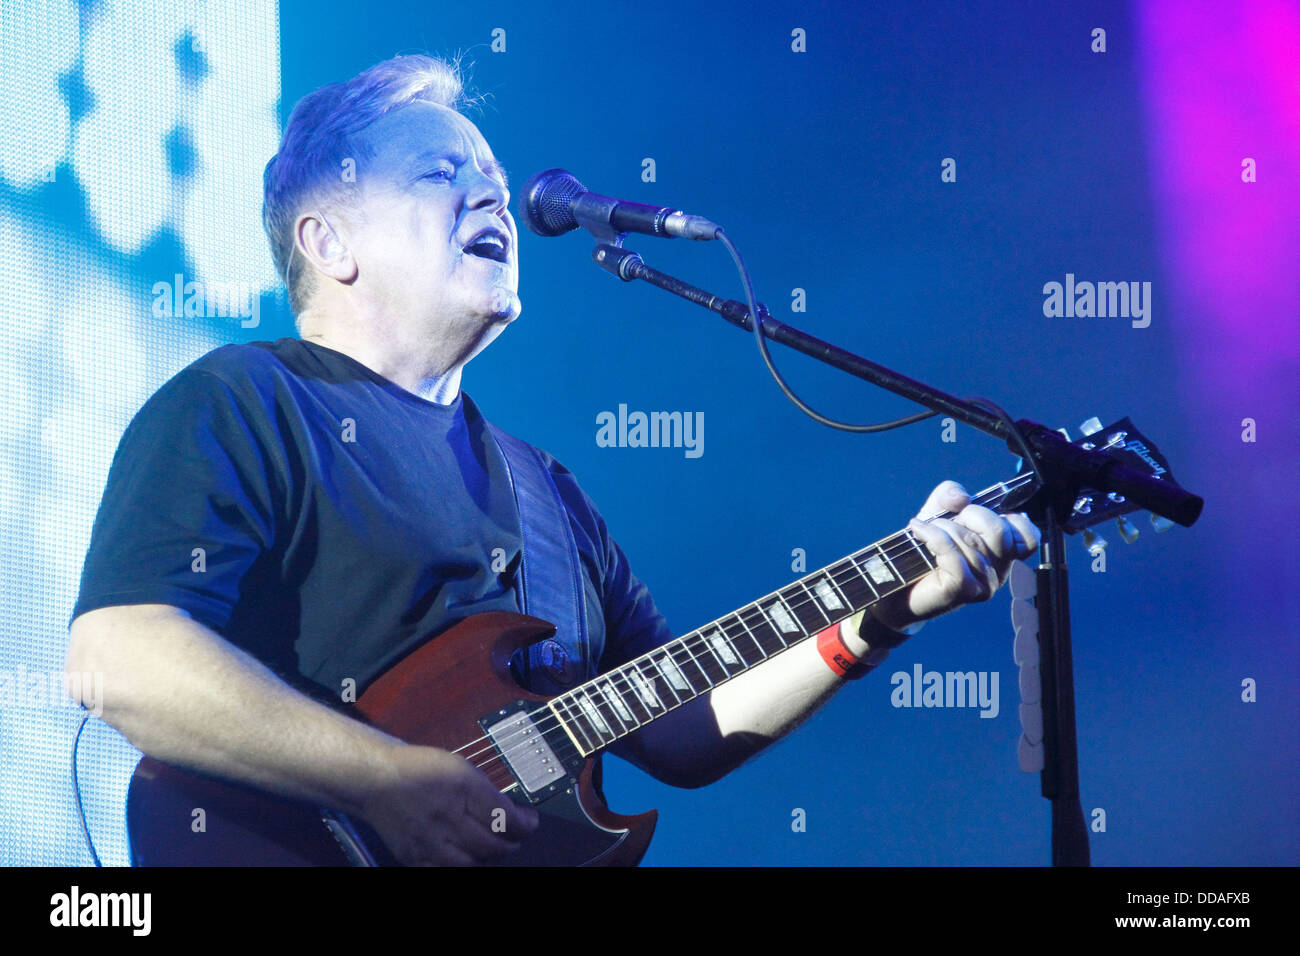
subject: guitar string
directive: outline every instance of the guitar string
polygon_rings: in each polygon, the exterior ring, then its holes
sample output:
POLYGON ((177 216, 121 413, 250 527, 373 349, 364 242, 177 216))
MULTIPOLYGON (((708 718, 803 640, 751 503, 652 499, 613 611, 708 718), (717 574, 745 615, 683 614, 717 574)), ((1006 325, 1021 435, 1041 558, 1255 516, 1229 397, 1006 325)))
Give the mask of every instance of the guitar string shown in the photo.
MULTIPOLYGON (((709 680, 708 673, 698 661, 708 660, 711 653, 716 658, 705 635, 705 631, 713 631, 714 627, 731 641, 744 636, 739 634, 734 637, 727 632, 725 624, 719 623, 733 618, 738 621, 764 655, 764 660, 794 644, 788 644, 778 650, 768 652, 758 643, 748 625, 752 621, 766 626, 768 621, 760 606, 766 598, 761 598, 740 611, 735 612, 649 652, 605 675, 600 675, 551 699, 548 703, 527 714, 530 722, 524 729, 500 736, 495 741, 487 734, 464 745, 452 753, 458 753, 483 741, 487 745, 472 753, 464 755, 472 764, 479 755, 497 750, 502 751, 480 764, 474 764, 483 768, 514 753, 518 748, 517 737, 530 736, 533 731, 543 734, 563 724, 563 720, 548 706, 550 702, 564 698, 574 698, 581 692, 587 697, 587 701, 599 715, 596 701, 592 700, 593 694, 598 697, 604 697, 611 713, 625 729, 615 734, 610 723, 601 716, 601 721, 609 730, 601 732, 584 708, 573 700, 561 700, 562 704, 572 708, 575 714, 583 714, 597 738, 598 749, 603 749, 616 740, 633 732, 650 721, 638 723, 633 715, 631 720, 633 726, 631 730, 627 729, 628 721, 610 704, 606 688, 598 685, 605 684, 625 699, 628 691, 636 692, 641 698, 640 690, 633 686, 629 673, 634 669, 644 681, 645 675, 640 674, 640 665, 644 659, 655 665, 655 670, 671 686, 658 663, 648 660, 662 651, 672 667, 677 668, 677 662, 670 648, 682 650, 699 671, 710 688, 704 691, 696 691, 690 680, 685 681, 692 694, 691 699, 695 699, 718 685, 709 680), (547 715, 534 723, 533 718, 544 711, 547 715), (614 738, 608 742, 603 738, 607 735, 614 738), (623 688, 617 687, 621 679, 623 688), (745 614, 751 615, 747 621, 745 614), (695 650, 701 651, 697 657, 695 650)), ((912 535, 910 529, 906 529, 867 547, 796 582, 800 583, 815 577, 822 572, 828 572, 826 577, 843 590, 842 584, 855 579, 855 574, 867 580, 855 563, 858 557, 875 549, 889 560, 913 550, 924 554, 923 548, 912 535), (843 581, 839 580, 832 568, 845 564, 850 564, 841 573, 849 576, 843 581), (893 550, 894 544, 903 545, 893 550)), ((985 504, 999 497, 1007 498, 1014 489, 1011 483, 1022 483, 1019 476, 1008 482, 1000 483, 972 497, 972 503, 985 504)), ((791 585, 767 596, 780 596, 790 610, 797 611, 809 604, 815 603, 812 597, 796 602, 784 601, 781 591, 788 589, 791 585)), ((663 712, 656 715, 642 697, 642 704, 652 720, 684 703, 673 687, 673 693, 677 700, 672 706, 663 708, 663 712)), ((879 595, 864 606, 869 607, 910 583, 905 582, 887 594, 881 594, 873 587, 871 592, 879 595)), ((744 667, 735 674, 729 673, 720 660, 724 675, 723 682, 748 670, 762 661, 744 667)), ((812 634, 805 634, 795 640, 794 645, 801 642, 826 628, 822 628, 812 634)), ((945 512, 922 520, 929 521, 937 518, 950 516, 952 512, 945 512)), ((926 556, 926 562, 932 570, 935 564, 926 556)), ((591 744, 589 736, 585 732, 581 734, 591 744)), ((655 694, 656 699, 662 700, 659 694, 655 694)), ((630 716, 633 712, 628 708, 627 712, 630 716)), ((784 640, 778 632, 778 639, 784 640)), ((812 591, 804 586, 805 591, 812 591)))
MULTIPOLYGON (((756 645, 764 655, 764 660, 794 644, 788 644, 778 650, 766 651, 754 638, 753 632, 749 630, 748 623, 752 621, 766 626, 768 621, 760 606, 766 598, 761 598, 743 609, 709 624, 669 643, 654 649, 615 670, 605 675, 600 675, 551 699, 551 702, 565 698, 574 698, 580 693, 584 693, 589 704, 596 709, 596 702, 591 699, 594 694, 599 697, 605 697, 608 705, 608 696, 605 688, 598 685, 607 684, 610 690, 614 690, 625 697, 629 690, 634 691, 640 698, 639 690, 633 686, 630 676, 625 676, 623 672, 631 672, 634 668, 644 681, 645 675, 640 675, 640 664, 645 660, 655 665, 655 670, 671 686, 658 662, 648 660, 658 653, 664 652, 665 659, 669 661, 673 667, 677 667, 677 662, 670 648, 683 650, 689 659, 689 663, 694 663, 710 687, 704 691, 697 691, 688 679, 686 683, 692 694, 691 699, 695 699, 718 685, 711 682, 706 671, 699 661, 708 659, 712 652, 705 631, 713 631, 716 624, 718 630, 730 640, 734 640, 744 636, 739 634, 734 637, 728 633, 724 624, 719 623, 733 618, 740 622, 756 645), (621 690, 617 686, 621 678, 623 685, 621 690), (696 650, 700 651, 699 657, 695 654, 696 650), (751 616, 746 620, 746 614, 751 616)), ((814 578, 822 572, 828 572, 826 577, 843 590, 842 584, 855 579, 855 574, 866 579, 856 564, 858 556, 876 550, 888 559, 892 559, 913 550, 924 554, 923 548, 911 534, 910 529, 906 529, 869 546, 802 579, 798 583, 814 578), (841 573, 849 576, 843 581, 839 580, 832 568, 845 564, 850 564, 841 573), (896 544, 904 546, 890 550, 896 544)), ((499 749, 503 752, 476 766, 484 767, 513 753, 518 748, 514 738, 521 736, 529 736, 533 730, 543 734, 563 724, 563 720, 546 704, 525 715, 530 719, 529 725, 522 730, 498 737, 495 741, 487 734, 462 746, 452 753, 459 753, 481 742, 485 742, 486 746, 464 757, 472 762, 481 754, 499 749), (545 717, 535 723, 531 721, 538 713, 546 712, 545 717)), ((621 733, 615 733, 611 730, 602 733, 584 709, 573 700, 563 700, 562 704, 572 708, 575 714, 582 714, 588 718, 588 722, 597 739, 598 747, 592 749, 603 749, 615 740, 635 731, 649 721, 638 723, 632 717, 633 729, 627 730, 628 721, 613 706, 609 705, 611 713, 625 729, 621 733), (607 734, 614 739, 608 742, 603 739, 607 734)), ((1019 476, 1009 482, 1004 482, 985 490, 972 498, 972 503, 984 504, 999 497, 1006 498, 1014 489, 1012 483, 1021 483, 1019 476)), ((672 706, 663 708, 663 713, 656 715, 652 713, 649 705, 642 700, 643 705, 652 720, 684 703, 673 687, 673 693, 677 700, 672 706)), ((810 596, 808 599, 796 602, 785 602, 787 607, 795 611, 815 602, 810 596)), ((907 586, 909 582, 905 582, 887 594, 880 594, 864 606, 869 607, 890 594, 907 586)), ((747 665, 735 674, 728 673, 725 666, 718 662, 723 667, 724 681, 757 665, 747 665)), ((804 634, 793 643, 799 643, 824 629, 812 633, 804 634)), ((928 521, 951 515, 950 511, 922 520, 928 521)), ((783 597, 780 592, 788 589, 791 585, 767 596, 783 597)), ((924 557, 931 570, 935 566, 929 558, 924 557)), ((601 720, 608 729, 612 726, 602 716, 601 720)), ((591 744, 588 736, 585 732, 581 734, 591 744)), ((657 693, 655 699, 663 700, 657 693)), ((878 594, 873 586, 872 592, 878 594)), ((804 586, 805 591, 812 591, 804 586)))
MULTIPOLYGON (((639 672, 642 661, 653 663, 660 676, 671 686, 659 665, 649 659, 661 651, 672 666, 680 670, 674 656, 674 650, 682 650, 710 685, 709 690, 718 685, 711 682, 707 672, 699 661, 708 659, 711 654, 717 659, 704 632, 720 631, 730 642, 742 638, 744 634, 731 635, 726 628, 726 622, 733 619, 739 623, 767 659, 779 651, 768 651, 761 646, 748 626, 751 622, 769 627, 768 619, 760 607, 766 596, 735 612, 649 652, 604 675, 600 675, 551 699, 553 701, 584 694, 593 708, 598 708, 592 697, 604 697, 609 711, 623 727, 622 732, 616 732, 602 714, 600 719, 609 730, 601 732, 585 710, 573 700, 563 700, 562 704, 573 708, 574 712, 587 716, 589 725, 598 738, 596 749, 602 749, 684 703, 673 687, 676 703, 655 714, 631 679, 631 671, 635 670, 642 679, 647 677, 639 672), (626 706, 628 692, 635 693, 651 720, 638 722, 632 710, 626 706), (606 685, 621 697, 630 720, 624 718, 621 712, 610 704, 606 687, 600 685, 606 685), (614 739, 607 742, 603 738, 608 735, 614 739), (628 729, 629 721, 633 726, 628 729)), ((858 557, 874 550, 889 560, 914 551, 922 553, 929 567, 926 573, 934 567, 933 561, 925 555, 923 546, 913 537, 910 529, 905 529, 860 550, 769 595, 779 597, 790 611, 796 612, 810 604, 816 604, 811 596, 803 600, 793 601, 786 600, 782 592, 800 583, 811 595, 811 589, 803 583, 826 571, 824 580, 828 579, 843 592, 843 585, 859 577, 866 579, 857 563, 858 557), (833 568, 845 564, 850 565, 837 572, 833 568), (845 575, 843 581, 837 575, 845 575)), ((529 720, 525 729, 512 732, 494 739, 486 734, 451 752, 458 754, 480 743, 486 744, 481 749, 462 756, 482 769, 513 754, 519 747, 518 737, 531 736, 532 732, 544 734, 563 724, 563 720, 550 708, 549 702, 526 714, 529 720), (476 757, 494 751, 500 751, 481 764, 476 762, 476 757), (545 713, 545 717, 535 720, 538 713, 545 713)), ((1032 476, 1023 475, 990 487, 972 497, 971 504, 986 505, 998 498, 1006 498, 1021 485, 1031 480, 1032 476)), ((879 595, 864 606, 869 607, 912 582, 905 581, 898 587, 883 595, 872 585, 872 593, 879 595)), ((734 674, 727 671, 726 665, 719 661, 724 673, 723 682, 760 664, 746 664, 734 674)), ((805 634, 781 649, 800 643, 824 629, 805 634)), ((709 691, 697 691, 688 679, 686 682, 692 693, 691 699, 695 699, 709 691)), ((921 520, 928 522, 935 519, 953 516, 953 512, 944 512, 921 520)), ((662 696, 656 693, 654 697, 662 703, 662 696)), ((646 682, 652 685, 656 678, 652 677, 646 682)), ((816 605, 821 613, 826 613, 816 605)))

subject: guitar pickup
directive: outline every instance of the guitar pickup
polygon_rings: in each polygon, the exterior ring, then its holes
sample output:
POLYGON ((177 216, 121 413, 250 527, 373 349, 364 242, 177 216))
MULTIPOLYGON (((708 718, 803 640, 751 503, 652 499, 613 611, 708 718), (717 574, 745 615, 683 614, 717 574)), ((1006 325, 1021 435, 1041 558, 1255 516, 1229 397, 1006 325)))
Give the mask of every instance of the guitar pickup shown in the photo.
POLYGON ((555 793, 572 785, 574 778, 571 770, 555 752, 543 731, 534 720, 533 712, 540 713, 543 721, 551 714, 546 710, 536 711, 537 703, 521 700, 478 722, 496 747, 503 761, 523 790, 531 803, 540 803, 555 793))

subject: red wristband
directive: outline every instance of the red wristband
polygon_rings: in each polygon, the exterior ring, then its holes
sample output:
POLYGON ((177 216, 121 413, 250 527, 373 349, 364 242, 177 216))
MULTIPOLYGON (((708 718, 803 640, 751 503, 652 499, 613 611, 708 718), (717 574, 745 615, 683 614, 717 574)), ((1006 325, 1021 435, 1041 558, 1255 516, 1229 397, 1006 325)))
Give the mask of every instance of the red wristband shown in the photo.
POLYGON ((849 677, 858 665, 858 659, 851 653, 842 640, 839 633, 840 625, 836 624, 821 631, 817 638, 817 648, 823 659, 833 672, 843 678, 849 677))

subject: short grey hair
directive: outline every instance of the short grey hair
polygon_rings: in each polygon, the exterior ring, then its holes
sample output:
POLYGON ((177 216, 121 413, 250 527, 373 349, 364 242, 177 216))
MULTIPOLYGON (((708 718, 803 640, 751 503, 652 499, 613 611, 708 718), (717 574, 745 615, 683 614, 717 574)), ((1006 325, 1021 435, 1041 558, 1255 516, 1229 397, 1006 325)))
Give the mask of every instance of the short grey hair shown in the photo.
POLYGON ((314 289, 314 281, 301 256, 295 260, 294 222, 301 212, 325 200, 346 203, 354 197, 353 184, 342 175, 347 158, 359 165, 373 153, 356 135, 393 110, 416 101, 426 101, 460 111, 476 101, 467 95, 459 63, 421 55, 404 55, 380 62, 345 82, 326 85, 304 96, 294 107, 277 152, 265 166, 263 221, 277 271, 287 288, 290 308, 296 317, 314 289))

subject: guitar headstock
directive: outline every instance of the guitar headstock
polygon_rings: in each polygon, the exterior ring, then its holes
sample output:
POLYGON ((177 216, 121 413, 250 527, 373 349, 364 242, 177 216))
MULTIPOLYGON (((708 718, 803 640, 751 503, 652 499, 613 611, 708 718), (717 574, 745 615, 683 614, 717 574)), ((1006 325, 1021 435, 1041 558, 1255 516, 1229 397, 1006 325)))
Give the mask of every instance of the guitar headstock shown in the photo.
MULTIPOLYGON (((1136 488, 1143 499, 1175 502, 1178 523, 1189 525, 1200 515, 1201 500, 1176 486, 1168 463, 1156 445, 1125 417, 1103 428, 1097 418, 1088 419, 1081 427, 1084 436, 1072 442, 1064 428, 1057 431, 1066 441, 1082 450, 1114 459, 1116 464, 1097 467, 1094 460, 1080 471, 1113 487, 1136 488), (1151 478, 1167 481, 1170 487, 1167 495, 1162 488, 1153 496, 1149 487, 1151 478)), ((1065 534, 1082 533, 1085 546, 1094 556, 1106 547, 1106 542, 1090 529, 1108 520, 1116 520, 1121 538, 1130 544, 1140 535, 1138 529, 1126 516, 1144 507, 1115 491, 1101 491, 1085 484, 1078 493, 1067 516, 1058 521, 1065 534)), ((1014 478, 984 490, 971 498, 972 502, 1002 513, 1024 510, 1035 494, 1037 483, 1020 459, 1020 471, 1014 478)), ((1157 533, 1174 526, 1172 521, 1151 511, 1151 523, 1157 533)), ((1030 444, 1052 432, 1042 426, 1021 422, 1031 427, 1030 444)), ((1063 444, 1052 434, 1051 444, 1063 444)), ((949 512, 931 517, 952 517, 949 512)))
MULTIPOLYGON (((1119 460, 1136 471, 1173 482, 1169 464, 1154 443, 1139 431, 1127 416, 1105 427, 1094 417, 1079 426, 1083 436, 1071 443, 1086 451, 1096 451, 1119 460)), ((1127 543, 1133 543, 1139 535, 1139 528, 1125 516, 1141 509, 1118 493, 1108 493, 1084 487, 1077 498, 1070 515, 1061 525, 1067 533, 1083 532, 1085 546, 1094 555, 1106 546, 1106 541, 1088 529, 1112 519, 1116 520, 1120 536, 1127 543)), ((1151 511, 1150 517, 1153 528, 1158 533, 1169 529, 1174 523, 1151 511)), ((1061 430, 1068 440, 1069 434, 1061 430)))

